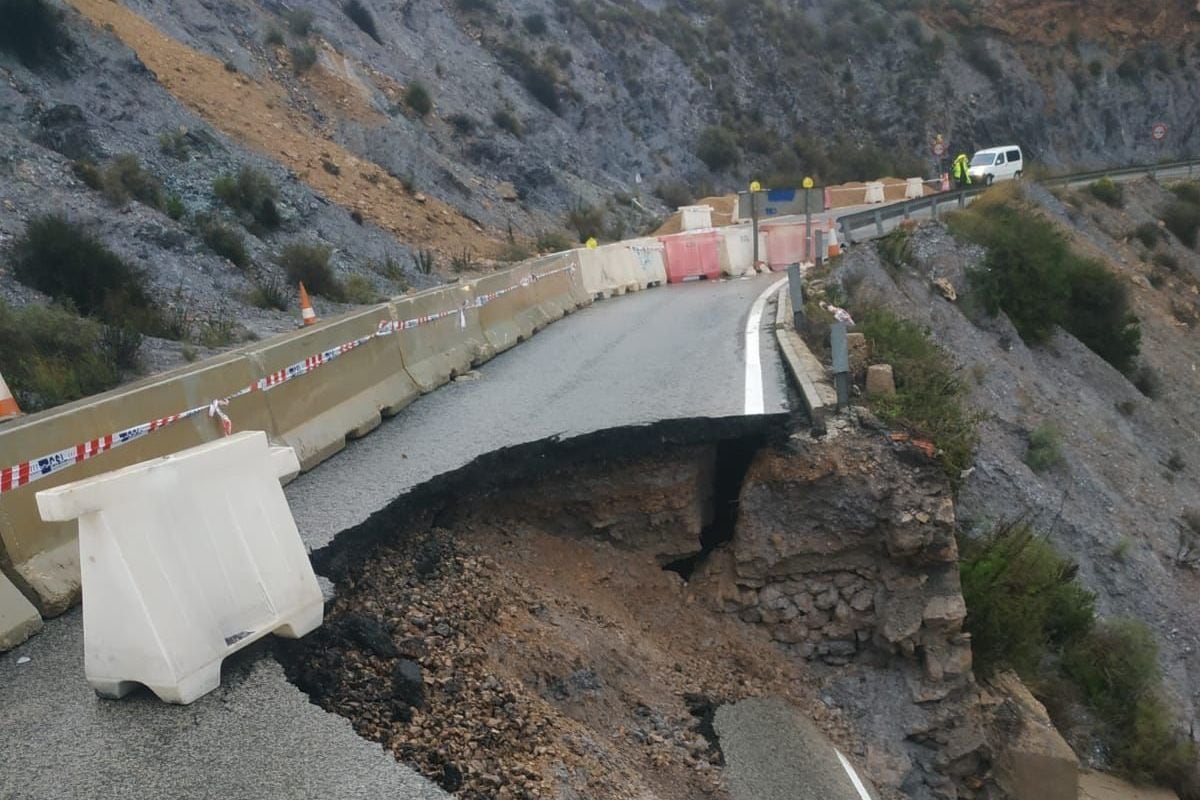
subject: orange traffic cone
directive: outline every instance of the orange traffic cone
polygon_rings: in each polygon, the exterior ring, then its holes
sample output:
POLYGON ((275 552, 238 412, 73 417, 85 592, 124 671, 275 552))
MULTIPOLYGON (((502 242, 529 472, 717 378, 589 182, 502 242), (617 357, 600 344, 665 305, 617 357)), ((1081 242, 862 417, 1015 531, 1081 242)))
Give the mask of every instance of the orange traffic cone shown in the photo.
POLYGON ((299 290, 302 319, 303 326, 310 326, 316 324, 317 318, 304 284, 300 281, 299 286, 299 290))
POLYGON ((0 422, 20 416, 22 413, 16 401, 10 391, 2 375, 0 375, 0 422))
POLYGON ((828 257, 832 258, 841 254, 841 247, 838 240, 836 223, 832 218, 828 222, 828 257))

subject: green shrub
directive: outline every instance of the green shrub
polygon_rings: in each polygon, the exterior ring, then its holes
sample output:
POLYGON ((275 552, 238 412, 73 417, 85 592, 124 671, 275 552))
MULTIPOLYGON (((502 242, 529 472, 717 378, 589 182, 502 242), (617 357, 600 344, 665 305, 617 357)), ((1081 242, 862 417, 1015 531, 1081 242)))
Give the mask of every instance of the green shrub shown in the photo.
POLYGON ((510 240, 505 245, 497 256, 496 260, 505 263, 514 263, 523 261, 530 258, 533 254, 529 247, 522 243, 516 241, 510 240))
POLYGON ((900 227, 895 229, 877 243, 877 249, 884 264, 894 270, 902 269, 910 264, 913 258, 912 229, 900 227))
POLYGON ((10 252, 13 273, 17 280, 42 292, 60 303, 69 303, 82 314, 119 327, 129 328, 153 335, 163 335, 163 325, 159 310, 149 295, 143 274, 113 253, 83 228, 58 215, 47 215, 30 220, 24 234, 13 243, 10 252))
POLYGON ((965 627, 971 634, 975 671, 985 676, 1006 668, 1014 669, 1027 680, 1037 678, 1048 650, 1056 651, 1086 636, 1093 624, 1095 598, 1078 584, 1074 565, 1057 554, 1052 546, 1025 522, 1010 522, 999 526, 980 540, 960 540, 960 574, 963 594, 968 610, 965 627))
POLYGON ((1155 254, 1153 259, 1155 264, 1171 272, 1176 273, 1180 272, 1180 265, 1178 261, 1173 255, 1164 252, 1155 254))
POLYGON ((361 0, 347 0, 342 7, 343 12, 365 33, 377 43, 382 44, 382 40, 378 32, 376 23, 371 12, 361 0))
POLYGON ((344 284, 343 298, 345 302, 360 305, 367 305, 379 302, 381 296, 371 281, 365 276, 356 274, 349 277, 344 284))
POLYGON ((413 81, 406 89, 404 97, 406 105, 415 113, 422 117, 426 116, 433 110, 433 101, 429 91, 420 81, 413 81))
POLYGON ((1057 429, 1049 423, 1043 423, 1030 432, 1025 462, 1034 472, 1044 472, 1060 465, 1065 461, 1061 451, 1061 438, 1057 429))
POLYGON ((524 17, 522 21, 525 30, 532 35, 537 36, 544 35, 547 31, 548 27, 545 15, 541 13, 532 13, 524 17))
POLYGON ((1153 249, 1162 237, 1161 231, 1158 225, 1152 222, 1148 222, 1139 225, 1133 232, 1133 236, 1139 240, 1146 248, 1153 249))
POLYGON ((894 372, 897 391, 895 397, 880 397, 873 401, 873 406, 881 418, 890 423, 901 425, 932 441, 939 451, 939 461, 952 480, 958 480, 961 472, 970 466, 978 439, 979 415, 969 409, 966 402, 967 388, 946 354, 932 342, 921 328, 882 309, 869 309, 861 313, 859 329, 868 341, 873 359, 892 365, 894 372))
POLYGON ((249 294, 247 299, 250 304, 262 309, 274 309, 282 311, 288 310, 291 304, 290 287, 286 286, 282 281, 264 271, 259 271, 254 277, 254 288, 249 294))
POLYGON ((476 120, 472 117, 466 114, 460 113, 455 113, 446 118, 454 130, 455 134, 459 136, 468 136, 474 133, 477 126, 476 120))
POLYGON ((164 207, 164 211, 172 220, 179 221, 186 215, 186 208, 181 197, 175 193, 167 197, 164 207))
POLYGON ((102 170, 92 161, 77 161, 72 164, 72 171, 88 188, 98 191, 102 189, 104 184, 104 175, 102 170))
POLYGON ((0 0, 0 19, 3 23, 0 27, 0 50, 14 55, 22 64, 31 69, 59 64, 64 56, 73 49, 73 44, 66 31, 61 12, 43 0, 0 0))
POLYGON ((267 46, 274 47, 278 47, 285 44, 285 38, 283 32, 276 26, 272 24, 268 26, 266 33, 264 35, 264 42, 267 46))
POLYGON ((694 196, 686 184, 679 182, 668 182, 659 185, 655 190, 654 194, 670 208, 677 208, 693 204, 694 196))
POLYGON ((696 154, 713 172, 719 172, 736 164, 739 159, 736 135, 728 129, 720 126, 710 126, 701 133, 697 145, 696 154))
POLYGON ((242 233, 236 228, 226 224, 216 219, 209 219, 202 225, 202 237, 204 242, 212 251, 228 260, 240 269, 246 269, 250 264, 250 260, 242 233))
POLYGON ((461 273, 473 271, 478 267, 472 252, 469 248, 464 247, 462 251, 451 256, 451 269, 456 273, 461 273))
POLYGON ((415 271, 419 274, 426 275, 430 275, 434 273, 436 268, 436 256, 431 250, 421 249, 412 252, 412 260, 415 271))
POLYGON ((1124 190, 1122 186, 1116 183, 1109 177, 1105 177, 1090 184, 1087 189, 1094 197, 1112 208, 1122 208, 1124 204, 1124 190))
POLYGON ((553 253, 566 251, 572 248, 572 242, 567 234, 557 231, 544 231, 538 235, 536 242, 536 248, 539 253, 553 253))
POLYGON ((313 24, 314 16, 311 10, 304 8, 291 9, 286 13, 285 17, 289 30, 294 36, 302 38, 309 36, 313 30, 313 24))
POLYGON ((558 76, 551 66, 547 64, 531 63, 524 68, 520 78, 522 83, 532 96, 553 113, 559 114, 561 110, 561 102, 557 91, 558 76))
POLYGON ((1171 188, 1172 193, 1178 198, 1195 205, 1200 205, 1200 182, 1181 182, 1173 185, 1171 188))
POLYGON ((162 131, 159 136, 159 146, 161 152, 178 160, 187 161, 191 152, 186 130, 182 129, 162 131))
POLYGON ((303 282, 309 291, 336 301, 342 300, 344 296, 344 288, 337 279, 329 263, 331 252, 328 246, 300 243, 293 243, 285 246, 277 261, 284 269, 291 284, 303 282))
POLYGON ((120 382, 118 358, 126 362, 136 361, 136 346, 131 358, 127 348, 135 342, 140 347, 140 338, 118 336, 121 352, 113 353, 111 341, 106 343, 104 327, 95 321, 83 318, 58 306, 29 306, 15 310, 0 300, 0 340, 5 343, 0 349, 0 370, 22 409, 28 412, 43 410, 110 389, 120 382))
POLYGON ((1190 248, 1196 247, 1200 231, 1200 204, 1194 203, 1188 200, 1178 199, 1173 202, 1163 211, 1162 216, 1165 226, 1185 245, 1190 248))
POLYGON ((1082 690, 1089 705, 1105 723, 1104 739, 1108 745, 1115 765, 1125 775, 1135 780, 1180 784, 1195 758, 1194 747, 1176 732, 1172 713, 1161 696, 1157 646, 1149 629, 1142 623, 1132 620, 1116 620, 1099 623, 1089 636, 1078 641, 1065 651, 1062 662, 1064 671, 1082 690))
POLYGON ((104 169, 102 185, 105 196, 115 205, 122 205, 128 202, 131 198, 155 209, 162 209, 164 204, 164 196, 161 184, 153 175, 143 169, 137 156, 132 154, 120 154, 104 169))
POLYGON ((506 108, 502 108, 495 111, 492 118, 493 122, 497 127, 506 132, 519 139, 523 137, 523 126, 521 122, 511 110, 506 108))
POLYGON ((969 273, 971 286, 984 309, 990 314, 1005 312, 1026 342, 1034 344, 1046 341, 1058 324, 1103 358, 1126 375, 1131 371, 1140 348, 1140 325, 1131 313, 1126 286, 1101 263, 1074 253, 1056 227, 1050 222, 1007 201, 983 201, 951 217, 951 230, 988 248, 984 268, 969 273))
POLYGON ((276 203, 277 191, 269 176, 253 167, 243 166, 237 175, 222 175, 214 181, 213 187, 215 196, 228 207, 238 212, 254 226, 267 230, 277 229, 282 223, 276 203))
POLYGON ((1139 391, 1144 396, 1151 399, 1157 399, 1161 393, 1161 381, 1156 373, 1146 365, 1142 365, 1136 369, 1130 377, 1131 382, 1139 391))
POLYGON ((575 204, 568 212, 566 216, 566 227, 576 230, 579 242, 584 242, 591 238, 600 238, 603 233, 605 220, 604 209, 598 206, 587 205, 580 201, 575 204))
POLYGON ((309 43, 305 42, 289 48, 292 63, 293 71, 296 75, 303 74, 316 65, 318 58, 318 53, 315 47, 309 43))

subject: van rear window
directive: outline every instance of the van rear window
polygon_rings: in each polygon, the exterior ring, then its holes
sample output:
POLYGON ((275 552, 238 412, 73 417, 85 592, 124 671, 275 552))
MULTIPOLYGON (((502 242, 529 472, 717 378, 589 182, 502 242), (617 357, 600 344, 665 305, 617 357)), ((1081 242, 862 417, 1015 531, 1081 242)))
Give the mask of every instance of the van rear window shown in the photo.
POLYGON ((1021 160, 1021 154, 1019 150, 1010 150, 1007 154, 1007 159, 1010 163, 1012 162, 1016 162, 1021 160))

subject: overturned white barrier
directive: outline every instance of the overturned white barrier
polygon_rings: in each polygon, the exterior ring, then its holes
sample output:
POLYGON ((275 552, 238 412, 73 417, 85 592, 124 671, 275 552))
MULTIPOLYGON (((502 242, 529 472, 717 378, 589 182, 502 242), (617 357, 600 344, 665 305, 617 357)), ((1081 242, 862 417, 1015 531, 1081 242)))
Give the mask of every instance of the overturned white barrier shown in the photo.
POLYGON ((166 702, 188 704, 219 686, 222 660, 271 632, 296 639, 321 625, 324 599, 278 480, 300 468, 294 450, 269 447, 265 432, 244 432, 174 454, 38 493, 38 507, 45 521, 78 521, 83 594, 85 673, 89 683, 100 696, 118 698, 142 683, 166 702))

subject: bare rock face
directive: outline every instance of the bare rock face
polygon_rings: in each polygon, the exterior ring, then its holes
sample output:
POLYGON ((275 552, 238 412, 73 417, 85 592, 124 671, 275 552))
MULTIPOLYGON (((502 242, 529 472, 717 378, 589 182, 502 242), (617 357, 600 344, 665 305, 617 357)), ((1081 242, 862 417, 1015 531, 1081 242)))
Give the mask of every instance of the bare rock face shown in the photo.
POLYGON ((804 656, 838 666, 869 650, 921 662, 928 680, 936 683, 970 678, 970 647, 961 627, 966 614, 957 572, 953 503, 946 480, 934 465, 917 469, 896 459, 900 445, 872 437, 841 436, 831 441, 795 443, 793 452, 762 451, 752 465, 744 483, 734 541, 697 575, 698 591, 722 610, 768 627, 773 638, 804 656))
POLYGON ((988 690, 984 692, 984 705, 990 707, 991 737, 995 742, 997 776, 1000 786, 1015 800, 1076 800, 1079 796, 1079 762, 1071 748, 1053 726, 1043 705, 1037 701, 1016 675, 1010 672, 997 675, 989 680, 988 690))

